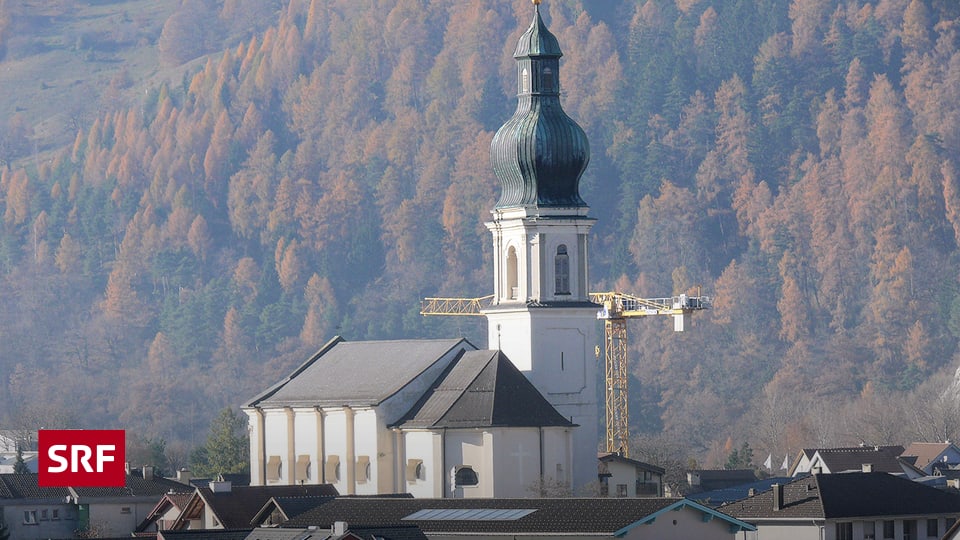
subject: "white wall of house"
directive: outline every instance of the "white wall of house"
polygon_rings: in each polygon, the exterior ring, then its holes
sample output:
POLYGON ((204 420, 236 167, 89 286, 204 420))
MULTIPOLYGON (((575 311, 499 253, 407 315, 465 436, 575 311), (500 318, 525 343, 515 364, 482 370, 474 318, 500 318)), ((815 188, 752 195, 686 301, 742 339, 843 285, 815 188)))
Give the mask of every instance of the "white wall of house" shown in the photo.
POLYGON ((61 500, 45 499, 19 500, 15 502, 7 500, 0 501, 0 510, 2 510, 2 518, 9 530, 11 539, 26 540, 53 538, 71 538, 78 525, 78 515, 74 506, 66 504, 61 500))
POLYGON ((160 496, 154 498, 146 497, 103 499, 91 499, 88 504, 89 512, 89 525, 91 529, 99 531, 101 537, 114 537, 130 535, 135 529, 147 516, 159 502, 160 496))

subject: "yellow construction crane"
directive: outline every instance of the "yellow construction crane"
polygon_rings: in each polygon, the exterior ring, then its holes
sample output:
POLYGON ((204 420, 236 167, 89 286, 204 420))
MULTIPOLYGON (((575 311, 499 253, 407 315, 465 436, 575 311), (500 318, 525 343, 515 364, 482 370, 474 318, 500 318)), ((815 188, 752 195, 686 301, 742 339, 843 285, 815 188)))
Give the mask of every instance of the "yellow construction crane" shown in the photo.
MULTIPOLYGON (((710 298, 699 294, 695 296, 681 295, 665 298, 642 298, 618 292, 589 293, 591 301, 601 306, 596 317, 604 321, 604 336, 606 451, 619 452, 625 457, 629 457, 629 421, 627 393, 628 389, 628 353, 626 319, 658 315, 674 316, 674 331, 683 331, 687 325, 692 312, 709 308, 710 298)), ((476 298, 424 298, 420 309, 422 315, 441 315, 482 316, 482 309, 492 300, 493 295, 476 298)), ((599 359, 599 345, 596 353, 599 359)))

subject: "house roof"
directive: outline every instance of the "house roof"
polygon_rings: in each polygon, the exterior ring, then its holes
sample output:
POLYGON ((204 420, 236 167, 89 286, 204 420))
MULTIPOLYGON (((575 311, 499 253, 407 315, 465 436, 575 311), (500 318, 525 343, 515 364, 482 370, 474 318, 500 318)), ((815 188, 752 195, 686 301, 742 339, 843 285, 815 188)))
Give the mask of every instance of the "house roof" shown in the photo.
POLYGON ((782 486, 783 491, 781 509, 774 510, 774 488, 719 508, 725 512, 744 520, 805 518, 810 519, 839 519, 843 518, 945 514, 960 514, 960 499, 957 495, 926 486, 901 477, 881 472, 821 474, 799 478, 782 486))
POLYGON ((267 527, 259 527, 253 529, 245 538, 245 540, 325 540, 330 537, 330 530, 324 529, 287 529, 267 527))
POLYGON ((53 498, 62 500, 67 496, 71 494, 68 488, 56 487, 38 487, 38 475, 35 473, 6 473, 0 475, 0 499, 34 499, 53 498))
POLYGON ((615 452, 607 453, 603 452, 598 454, 598 472, 602 474, 606 472, 604 466, 606 463, 615 462, 632 465, 640 469, 662 475, 665 474, 665 469, 661 467, 625 457, 615 452))
POLYGON ((687 497, 703 504, 716 508, 728 503, 748 497, 752 489, 755 494, 770 489, 771 485, 775 484, 786 484, 794 479, 790 477, 771 477, 754 482, 737 485, 708 491, 704 491, 689 495, 687 497))
POLYGON ((955 446, 951 443, 937 443, 913 442, 901 453, 900 457, 904 459, 909 459, 909 462, 919 468, 926 470, 928 466, 939 460, 940 456, 952 446, 955 446))
POLYGON ((286 496, 334 496, 339 495, 334 486, 327 484, 318 485, 288 486, 242 486, 232 487, 230 491, 215 492, 208 488, 197 488, 192 498, 186 505, 172 528, 178 529, 182 521, 195 518, 203 507, 212 512, 225 529, 249 529, 253 519, 271 497, 286 496))
POLYGON ((418 403, 397 424, 404 428, 465 428, 488 427, 574 426, 558 412, 501 351, 480 350, 464 352, 457 358, 418 403))
POLYGON ((194 496, 194 491, 186 493, 168 493, 163 495, 160 500, 137 527, 135 532, 144 532, 167 512, 172 508, 179 512, 182 511, 194 496))
POLYGON ((159 499, 167 493, 181 493, 188 494, 193 492, 193 487, 173 480, 160 477, 155 477, 151 479, 145 479, 135 474, 126 475, 126 485, 122 487, 87 487, 69 488, 76 497, 82 502, 89 498, 137 497, 144 496, 155 496, 159 499))
POLYGON ((903 468, 898 458, 904 451, 903 446, 865 446, 819 449, 815 450, 814 460, 818 455, 830 473, 837 473, 847 471, 860 471, 864 464, 871 464, 873 472, 902 473, 903 468))
POLYGON ((475 349, 473 345, 463 339, 374 341, 349 342, 338 336, 328 343, 287 377, 248 402, 245 406, 366 406, 377 405, 393 395, 445 356, 458 348, 475 349))
POLYGON ((338 498, 285 522, 282 527, 329 527, 338 521, 345 521, 352 527, 388 527, 398 525, 416 524, 428 535, 435 532, 507 534, 530 534, 550 532, 623 535, 634 526, 653 522, 661 513, 688 508, 701 512, 703 520, 719 518, 738 528, 753 530, 751 525, 687 499, 667 498, 622 498, 504 499, 409 499, 387 498, 338 498), (501 519, 485 518, 478 511, 487 511, 498 515, 501 519), (472 511, 459 517, 457 510, 472 511), (414 515, 421 511, 422 520, 414 515))

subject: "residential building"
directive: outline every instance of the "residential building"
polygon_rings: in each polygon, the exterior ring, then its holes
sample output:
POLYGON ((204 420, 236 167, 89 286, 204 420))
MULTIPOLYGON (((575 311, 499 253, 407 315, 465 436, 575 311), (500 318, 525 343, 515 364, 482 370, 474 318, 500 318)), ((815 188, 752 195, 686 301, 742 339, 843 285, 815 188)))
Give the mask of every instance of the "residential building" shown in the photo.
POLYGON ((910 463, 898 459, 905 449, 900 445, 882 446, 860 445, 862 446, 818 449, 803 449, 789 474, 794 477, 810 474, 825 474, 865 470, 864 466, 875 472, 884 472, 894 474, 905 474, 912 478, 923 476, 923 472, 914 467, 910 463))
POLYGON ((73 537, 76 531, 83 531, 100 536, 129 535, 143 518, 166 493, 191 489, 174 481, 152 476, 148 466, 146 473, 138 471, 127 475, 125 486, 117 488, 42 488, 38 486, 36 474, 0 474, 0 506, 3 520, 10 530, 11 538, 22 540, 73 537))
POLYGON ((924 471, 928 475, 936 475, 938 470, 945 470, 953 468, 960 464, 960 449, 950 441, 942 443, 912 442, 901 454, 899 458, 924 471))
POLYGON ((750 539, 759 538, 827 540, 876 539, 910 540, 940 538, 960 517, 960 498, 955 491, 949 492, 926 486, 899 476, 881 472, 854 472, 839 474, 817 474, 795 479, 783 485, 777 484, 768 490, 723 506, 718 509, 756 526, 756 533, 745 532, 739 538, 750 539))
POLYGON ((663 468, 625 457, 618 453, 600 453, 598 457, 598 477, 600 484, 600 495, 612 497, 664 497, 664 492, 662 479, 665 472, 663 468))

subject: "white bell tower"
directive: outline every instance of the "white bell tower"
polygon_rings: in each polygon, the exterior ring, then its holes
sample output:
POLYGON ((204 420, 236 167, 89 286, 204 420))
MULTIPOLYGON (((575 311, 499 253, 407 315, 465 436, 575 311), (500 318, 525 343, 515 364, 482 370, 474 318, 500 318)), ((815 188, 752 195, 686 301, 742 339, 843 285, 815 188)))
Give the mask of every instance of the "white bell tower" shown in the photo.
POLYGON ((494 261, 494 299, 484 312, 488 320, 488 347, 502 350, 559 412, 579 426, 574 433, 574 490, 596 481, 600 413, 597 396, 598 374, 596 353, 597 306, 589 301, 588 256, 588 235, 595 220, 587 216, 589 209, 578 193, 579 180, 589 161, 589 145, 584 131, 562 111, 559 96, 559 59, 562 55, 557 40, 544 25, 537 5, 532 24, 520 39, 514 56, 518 66, 518 107, 512 118, 499 129, 491 145, 491 159, 503 191, 486 227, 492 232, 494 261))

